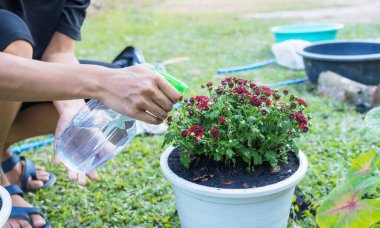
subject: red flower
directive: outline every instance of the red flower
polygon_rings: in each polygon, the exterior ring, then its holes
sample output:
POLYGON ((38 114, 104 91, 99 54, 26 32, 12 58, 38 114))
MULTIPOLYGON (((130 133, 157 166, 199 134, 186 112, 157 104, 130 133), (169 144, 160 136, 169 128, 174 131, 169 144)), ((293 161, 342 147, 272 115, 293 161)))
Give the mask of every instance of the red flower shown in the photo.
POLYGON ((297 102, 305 107, 309 106, 308 105, 308 103, 304 100, 299 98, 298 97, 297 102))
POLYGON ((270 96, 273 92, 272 89, 268 88, 270 87, 265 86, 261 86, 261 88, 266 96, 270 96))
POLYGON ((188 130, 183 130, 181 133, 182 138, 183 137, 186 137, 188 134, 188 130))
POLYGON ((195 98, 195 102, 196 101, 198 102, 197 109, 202 110, 207 110, 209 109, 208 105, 207 105, 210 100, 210 98, 206 96, 196 96, 195 98))
POLYGON ((280 94, 274 94, 275 99, 278 100, 282 97, 281 96, 280 94))
POLYGON ((167 118, 167 122, 170 123, 172 122, 172 116, 170 116, 167 118))
POLYGON ((208 87, 210 87, 214 84, 212 82, 208 82, 206 85, 208 87))
POLYGON ((230 82, 232 79, 232 77, 227 77, 224 79, 228 82, 230 82))
POLYGON ((218 119, 219 124, 222 125, 226 125, 226 118, 224 116, 220 116, 218 119))
POLYGON ((224 93, 224 90, 220 88, 216 88, 218 89, 215 89, 215 92, 219 95, 220 95, 224 93))
POLYGON ((190 134, 194 133, 194 135, 196 138, 203 137, 205 132, 205 131, 202 126, 198 125, 194 125, 190 127, 188 131, 188 134, 190 134))
POLYGON ((258 107, 262 104, 262 102, 260 98, 256 97, 251 97, 249 100, 251 105, 258 107))
POLYGON ((210 134, 212 137, 213 138, 216 140, 220 139, 219 138, 219 131, 217 126, 212 126, 210 130, 210 134))
POLYGON ((295 119, 297 122, 300 129, 303 129, 307 124, 307 120, 305 116, 304 116, 302 112, 300 112, 300 111, 295 114, 295 119))
POLYGON ((271 105, 271 101, 268 97, 266 100, 266 106, 267 106, 271 105))
POLYGON ((239 85, 243 85, 246 81, 245 79, 239 78, 238 77, 237 82, 239 85))
POLYGON ((243 95, 249 95, 249 92, 245 86, 240 85, 236 87, 235 87, 232 92, 236 94, 243 95))

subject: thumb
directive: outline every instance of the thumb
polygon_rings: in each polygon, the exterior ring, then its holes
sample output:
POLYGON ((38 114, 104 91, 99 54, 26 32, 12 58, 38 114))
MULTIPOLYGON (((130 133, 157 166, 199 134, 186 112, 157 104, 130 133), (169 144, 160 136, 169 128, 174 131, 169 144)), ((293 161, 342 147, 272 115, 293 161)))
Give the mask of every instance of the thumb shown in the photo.
POLYGON ((55 132, 54 141, 54 147, 53 145, 54 151, 54 159, 53 163, 57 165, 61 163, 61 161, 58 156, 57 153, 57 144, 59 140, 59 139, 63 132, 67 124, 67 122, 63 116, 60 116, 59 120, 58 120, 55 132))

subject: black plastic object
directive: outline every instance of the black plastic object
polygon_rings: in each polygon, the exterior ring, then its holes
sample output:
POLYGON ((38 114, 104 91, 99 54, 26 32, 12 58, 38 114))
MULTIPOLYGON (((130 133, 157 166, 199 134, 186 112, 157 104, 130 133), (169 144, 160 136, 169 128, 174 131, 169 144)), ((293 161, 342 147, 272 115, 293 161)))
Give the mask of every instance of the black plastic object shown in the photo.
POLYGON ((372 42, 361 42, 358 41, 354 42, 330 42, 316 43, 309 46, 298 53, 302 55, 304 60, 306 73, 311 81, 315 83, 318 82, 318 79, 321 72, 327 71, 331 71, 352 80, 368 85, 376 85, 380 83, 380 43, 372 42))
POLYGON ((127 46, 113 61, 112 63, 117 65, 121 67, 121 68, 131 66, 142 63, 144 63, 146 62, 144 57, 141 51, 138 49, 132 46, 127 46))

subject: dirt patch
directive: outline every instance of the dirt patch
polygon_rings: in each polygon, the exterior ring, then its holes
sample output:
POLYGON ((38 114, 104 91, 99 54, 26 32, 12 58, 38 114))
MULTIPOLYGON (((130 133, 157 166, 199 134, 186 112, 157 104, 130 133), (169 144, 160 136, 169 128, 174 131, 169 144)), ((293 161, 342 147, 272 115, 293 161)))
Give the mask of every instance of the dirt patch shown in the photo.
POLYGON ((265 13, 248 13, 243 16, 254 18, 265 19, 294 19, 298 21, 302 18, 302 22, 336 22, 352 24, 359 23, 378 23, 380 20, 380 16, 379 12, 380 6, 380 0, 368 0, 356 1, 352 0, 343 2, 339 0, 334 0, 329 3, 343 4, 339 6, 336 6, 319 9, 296 10, 286 11, 281 11, 265 13))

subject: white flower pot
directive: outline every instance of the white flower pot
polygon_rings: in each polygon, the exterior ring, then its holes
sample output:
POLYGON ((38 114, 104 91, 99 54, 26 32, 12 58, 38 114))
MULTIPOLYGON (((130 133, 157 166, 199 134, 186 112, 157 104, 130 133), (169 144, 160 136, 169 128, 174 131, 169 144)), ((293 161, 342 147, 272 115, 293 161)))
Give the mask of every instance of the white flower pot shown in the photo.
POLYGON ((305 176, 308 162, 306 156, 300 151, 298 156, 300 165, 297 171, 290 177, 280 182, 262 187, 243 189, 223 189, 199 185, 188 181, 178 176, 169 169, 168 162, 168 158, 174 147, 169 147, 162 155, 160 160, 161 168, 165 177, 172 183, 176 203, 176 207, 179 215, 181 227, 184 228, 237 228, 241 227, 270 228, 283 228, 287 226, 288 219, 293 196, 296 184, 305 176))
POLYGON ((0 188, 0 197, 2 201, 2 206, 0 210, 0 227, 4 227, 3 226, 8 219, 12 208, 11 198, 8 192, 1 185, 0 188))

